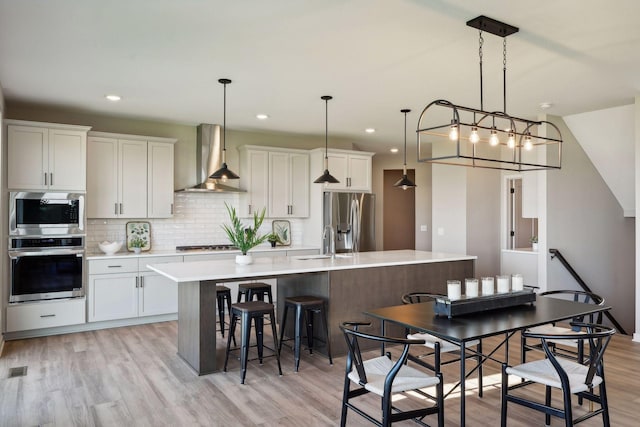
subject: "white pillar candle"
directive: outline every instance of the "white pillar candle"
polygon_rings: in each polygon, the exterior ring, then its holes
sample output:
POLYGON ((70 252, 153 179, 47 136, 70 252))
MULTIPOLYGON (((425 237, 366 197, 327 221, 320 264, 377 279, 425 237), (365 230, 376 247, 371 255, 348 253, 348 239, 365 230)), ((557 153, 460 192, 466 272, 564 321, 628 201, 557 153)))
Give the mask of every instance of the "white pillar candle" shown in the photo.
POLYGON ((510 289, 509 282, 509 276, 505 275, 500 275, 498 276, 497 277, 497 292, 500 293, 508 293, 510 289))
POLYGON ((447 282, 448 298, 451 300, 456 300, 461 298, 461 282, 458 280, 448 280, 447 282))
POLYGON ((482 280, 482 295, 493 295, 494 291, 494 278, 492 277, 482 277, 481 282, 482 280))
POLYGON ((465 279, 465 294, 467 298, 479 297, 478 296, 478 280, 474 278, 469 278, 465 279))
POLYGON ((512 277, 512 291, 522 291, 523 289, 523 276, 520 274, 513 274, 512 277))

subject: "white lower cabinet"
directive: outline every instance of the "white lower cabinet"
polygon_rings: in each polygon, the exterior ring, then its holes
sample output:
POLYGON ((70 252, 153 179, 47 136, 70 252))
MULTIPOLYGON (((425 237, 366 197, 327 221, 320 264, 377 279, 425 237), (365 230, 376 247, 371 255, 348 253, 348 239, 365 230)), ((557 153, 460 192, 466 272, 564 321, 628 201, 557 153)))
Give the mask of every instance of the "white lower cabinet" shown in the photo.
POLYGON ((173 313, 177 313, 178 309, 178 284, 175 282, 159 274, 151 272, 141 272, 139 278, 140 280, 138 298, 138 316, 146 316, 173 313))
POLYGON ((33 302, 26 302, 8 306, 6 311, 7 317, 6 332, 12 332, 47 328, 81 324, 85 323, 85 298, 75 298, 67 300, 56 300, 33 302))
POLYGON ((178 292, 176 283, 162 276, 147 269, 145 265, 172 262, 183 262, 183 256, 167 256, 163 257, 132 257, 124 259, 112 259, 88 260, 89 268, 88 305, 87 316, 89 322, 112 320, 166 314, 177 313, 178 292))

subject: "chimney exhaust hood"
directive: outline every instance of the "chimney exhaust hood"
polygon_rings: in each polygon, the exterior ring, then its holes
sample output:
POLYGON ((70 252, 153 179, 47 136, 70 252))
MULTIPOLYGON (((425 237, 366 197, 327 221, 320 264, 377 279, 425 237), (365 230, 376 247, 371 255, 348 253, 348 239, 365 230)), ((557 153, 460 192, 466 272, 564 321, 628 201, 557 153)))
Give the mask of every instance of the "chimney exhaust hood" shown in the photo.
POLYGON ((197 180, 198 184, 192 187, 177 190, 176 192, 192 192, 233 193, 244 193, 244 190, 231 186, 220 183, 220 180, 211 179, 208 177, 221 167, 222 159, 221 126, 210 124, 200 124, 197 128, 196 167, 197 180))

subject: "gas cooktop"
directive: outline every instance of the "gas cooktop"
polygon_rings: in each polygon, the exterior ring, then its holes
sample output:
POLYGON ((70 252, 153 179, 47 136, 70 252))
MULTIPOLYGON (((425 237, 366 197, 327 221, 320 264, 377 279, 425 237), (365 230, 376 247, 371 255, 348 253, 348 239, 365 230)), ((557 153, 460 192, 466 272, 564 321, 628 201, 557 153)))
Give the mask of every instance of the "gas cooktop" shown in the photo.
POLYGON ((230 244, 212 244, 210 245, 200 245, 178 246, 176 247, 176 251, 215 251, 219 251, 234 250, 238 248, 230 244))

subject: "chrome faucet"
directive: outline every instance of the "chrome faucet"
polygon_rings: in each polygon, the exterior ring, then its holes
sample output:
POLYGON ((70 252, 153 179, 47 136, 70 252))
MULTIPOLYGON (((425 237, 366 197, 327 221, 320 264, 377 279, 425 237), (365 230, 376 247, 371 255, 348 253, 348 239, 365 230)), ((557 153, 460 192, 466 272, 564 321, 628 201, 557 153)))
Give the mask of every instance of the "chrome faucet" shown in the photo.
POLYGON ((324 227, 322 239, 324 244, 325 254, 330 254, 332 258, 335 258, 336 249, 335 246, 335 233, 333 228, 331 225, 327 225, 324 227), (328 242, 326 241, 328 237, 328 242))

